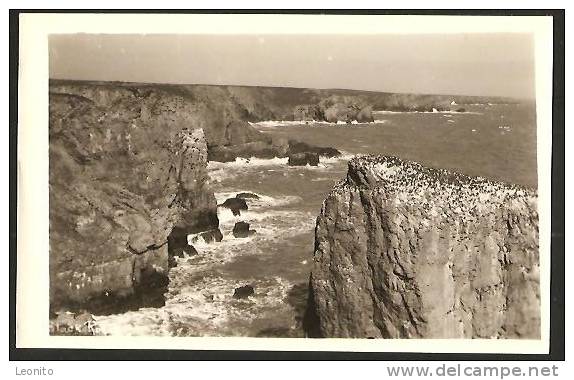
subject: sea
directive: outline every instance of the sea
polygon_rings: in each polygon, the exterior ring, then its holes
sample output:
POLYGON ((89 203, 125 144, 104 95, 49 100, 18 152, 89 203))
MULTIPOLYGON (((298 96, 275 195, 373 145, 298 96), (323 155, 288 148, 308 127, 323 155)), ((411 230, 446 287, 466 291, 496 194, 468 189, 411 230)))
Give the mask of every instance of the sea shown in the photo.
POLYGON ((306 304, 309 276, 313 261, 315 222, 325 198, 335 184, 345 177, 349 159, 356 155, 372 154, 391 155, 418 162, 432 167, 449 169, 476 176, 537 188, 536 129, 536 113, 534 103, 486 104, 463 105, 467 112, 403 112, 375 111, 375 122, 362 124, 280 121, 265 121, 251 124, 263 133, 303 141, 313 145, 338 148, 343 154, 336 158, 321 158, 319 166, 292 167, 287 165, 287 158, 261 159, 239 159, 230 163, 208 162, 210 182, 219 204, 241 192, 258 194, 259 199, 247 199, 248 210, 235 217, 229 209, 219 207, 218 212, 223 241, 215 243, 206 243, 200 239, 193 244, 199 254, 181 258, 169 274, 170 281, 165 306, 158 308, 144 308, 119 314, 95 316, 99 331, 102 335, 304 337, 302 320, 306 304), (255 232, 247 238, 234 238, 232 231, 237 221, 246 221, 255 232), (233 296, 236 287, 251 285, 255 294, 239 300, 233 296))

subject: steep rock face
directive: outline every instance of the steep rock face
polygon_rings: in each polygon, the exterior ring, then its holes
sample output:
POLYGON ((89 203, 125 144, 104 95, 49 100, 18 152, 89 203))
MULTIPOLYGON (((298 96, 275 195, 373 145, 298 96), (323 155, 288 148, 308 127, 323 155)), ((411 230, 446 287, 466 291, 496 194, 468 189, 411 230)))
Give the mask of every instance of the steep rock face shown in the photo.
POLYGON ((324 111, 319 105, 311 104, 313 105, 300 105, 296 106, 293 112, 293 116, 294 120, 307 121, 314 121, 325 120, 324 111))
POLYGON ((167 240, 178 241, 192 233, 219 229, 215 198, 207 183, 207 145, 202 129, 196 129, 192 116, 173 116, 168 110, 148 112, 136 102, 119 105, 127 99, 105 91, 86 90, 88 97, 76 94, 50 94, 49 158, 50 162, 50 300, 52 311, 62 308, 96 310, 112 310, 115 304, 139 306, 164 302, 161 296, 167 284, 168 259, 170 247, 167 240))
POLYGON ((314 337, 434 338, 536 338, 540 337, 538 227, 537 194, 532 190, 441 170, 431 169, 392 157, 367 157, 354 158, 349 164, 347 178, 336 186, 325 201, 317 222, 314 261, 310 282, 310 291, 306 322, 307 334, 314 337))
POLYGON ((276 107, 266 108, 264 104, 257 103, 257 98, 248 91, 243 91, 239 88, 230 88, 209 86, 161 85, 100 82, 51 81, 50 86, 50 93, 75 96, 90 100, 93 104, 102 109, 107 116, 134 118, 143 123, 153 124, 157 126, 172 124, 204 129, 209 149, 209 159, 217 161, 231 161, 238 157, 256 157, 269 158, 286 155, 288 147, 287 140, 274 139, 261 133, 249 125, 248 120, 266 120, 274 118, 276 107))
POLYGON ((291 153, 314 152, 331 157, 341 154, 336 149, 311 146, 302 142, 271 136, 261 133, 250 125, 249 121, 276 120, 293 118, 293 109, 299 110, 302 119, 325 120, 324 110, 330 109, 333 114, 329 121, 362 122, 373 121, 371 102, 381 97, 385 98, 387 94, 368 93, 344 90, 313 90, 307 89, 191 85, 177 85, 107 82, 94 82, 51 80, 50 93, 77 99, 83 99, 101 110, 105 118, 124 118, 137 120, 141 123, 155 125, 160 129, 167 125, 190 126, 203 129, 207 140, 209 160, 225 162, 234 160, 238 157, 255 157, 264 158, 285 157, 291 153), (306 98, 314 104, 297 106, 295 102, 306 98), (341 93, 347 95, 333 95, 341 93))

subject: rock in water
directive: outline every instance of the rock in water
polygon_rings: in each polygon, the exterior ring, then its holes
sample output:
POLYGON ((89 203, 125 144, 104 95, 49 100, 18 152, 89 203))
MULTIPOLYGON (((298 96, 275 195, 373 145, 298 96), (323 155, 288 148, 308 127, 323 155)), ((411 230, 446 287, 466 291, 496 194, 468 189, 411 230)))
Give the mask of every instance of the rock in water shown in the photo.
POLYGON ((240 215, 240 211, 243 210, 248 210, 248 207, 246 202, 244 199, 235 197, 236 198, 229 198, 223 203, 219 206, 225 207, 231 210, 233 214, 233 215, 237 216, 240 215))
POLYGON ((237 299, 244 299, 249 297, 250 296, 254 295, 254 287, 251 285, 245 285, 235 289, 234 292, 233 297, 237 299))
POLYGON ((290 154, 288 157, 288 165, 291 166, 303 166, 307 165, 307 158, 306 153, 293 153, 295 154, 290 154))
POLYGON ((289 140, 289 154, 304 153, 312 152, 317 154, 317 155, 331 158, 340 156, 341 152, 334 148, 328 147, 318 147, 302 142, 294 140, 289 140))
POLYGON ((290 154, 288 158, 288 166, 303 166, 307 165, 314 166, 318 166, 319 162, 319 155, 316 153, 308 152, 300 153, 290 154))
POLYGON ((357 122, 362 123, 367 123, 374 122, 374 118, 372 112, 372 107, 368 106, 363 108, 362 108, 358 113, 356 117, 357 122))
POLYGON ((540 305, 537 192, 529 189, 426 167, 392 157, 364 156, 349 161, 347 178, 335 186, 324 202, 316 227, 314 262, 310 279, 310 291, 305 323, 306 334, 316 337, 441 338, 525 338, 538 339, 540 335, 540 305))
POLYGON ((211 229, 213 230, 206 231, 198 234, 197 236, 202 238, 206 243, 220 242, 223 238, 223 235, 219 229, 211 229))
POLYGON ((335 103, 329 107, 324 110, 325 120, 329 122, 335 123, 340 122, 350 122, 357 119, 357 114, 359 110, 359 107, 353 104, 335 103))
POLYGON ((319 162, 319 155, 316 153, 307 153, 305 154, 307 162, 310 166, 318 166, 319 162))
POLYGON ((235 223, 233 230, 233 234, 235 238, 245 238, 250 236, 256 232, 255 230, 250 230, 250 224, 242 221, 235 223))
POLYGON ((236 195, 236 198, 245 199, 257 199, 261 198, 256 194, 247 192, 241 192, 236 195))
POLYGON ((198 253, 194 246, 189 244, 187 237, 187 234, 183 231, 176 227, 172 233, 168 238, 169 253, 168 256, 168 268, 176 267, 177 263, 176 257, 182 258, 185 256, 193 256, 198 254, 198 253))

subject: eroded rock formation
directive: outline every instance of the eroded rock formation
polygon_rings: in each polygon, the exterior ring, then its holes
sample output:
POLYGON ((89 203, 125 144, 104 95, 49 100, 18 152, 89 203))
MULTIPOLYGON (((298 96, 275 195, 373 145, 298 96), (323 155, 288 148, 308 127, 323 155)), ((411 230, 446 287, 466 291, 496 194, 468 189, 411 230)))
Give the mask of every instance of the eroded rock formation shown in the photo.
POLYGON ((336 186, 325 201, 317 221, 314 261, 310 282, 309 302, 306 317, 306 329, 309 336, 319 337, 432 338, 536 338, 540 337, 539 271, 537 193, 529 189, 426 167, 392 157, 365 156, 350 160, 347 178, 336 186))
POLYGON ((361 123, 373 122, 374 118, 372 114, 372 106, 368 106, 356 104, 349 101, 351 103, 338 102, 334 103, 327 101, 322 101, 321 104, 300 105, 295 108, 293 114, 294 120, 309 121, 326 121, 332 123, 342 122, 349 123, 355 121, 361 123))
POLYGON ((250 225, 249 223, 242 221, 238 221, 240 222, 235 223, 233 230, 233 236, 236 238, 246 238, 256 233, 256 231, 251 229, 250 230, 250 225))
POLYGON ((320 160, 318 153, 308 152, 303 153, 296 153, 288 155, 288 166, 303 166, 307 165, 314 166, 318 166, 320 160))

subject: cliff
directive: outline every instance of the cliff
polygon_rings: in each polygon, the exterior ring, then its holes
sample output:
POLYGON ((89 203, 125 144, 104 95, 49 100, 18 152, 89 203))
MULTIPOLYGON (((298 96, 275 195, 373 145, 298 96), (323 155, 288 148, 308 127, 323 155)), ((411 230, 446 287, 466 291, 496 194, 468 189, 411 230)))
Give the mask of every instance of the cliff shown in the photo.
POLYGON ((258 157, 267 158, 286 156, 289 142, 282 139, 274 139, 259 132, 248 124, 248 120, 268 120, 274 118, 273 110, 262 103, 257 98, 236 88, 227 88, 211 86, 163 85, 105 82, 50 81, 50 92, 54 94, 74 95, 88 100, 105 111, 106 115, 130 115, 145 123, 153 124, 159 127, 163 124, 170 123, 204 130, 209 150, 209 159, 219 161, 231 161, 238 157, 258 157))
POLYGON ((66 309, 84 309, 101 312, 112 311, 116 309, 162 304, 169 266, 169 256, 177 254, 188 233, 218 230, 215 198, 207 183, 207 146, 203 131, 192 119, 193 115, 144 112, 137 107, 137 102, 121 104, 126 99, 116 98, 114 106, 101 105, 109 94, 93 91, 89 96, 50 93, 49 157, 50 163, 49 199, 50 203, 50 296, 51 310, 66 309))
POLYGON ((238 157, 286 157, 290 152, 311 151, 332 156, 340 153, 335 149, 315 147, 300 142, 271 138, 251 127, 247 121, 271 120, 287 112, 297 91, 219 86, 141 84, 117 82, 95 82, 51 80, 49 117, 50 201, 50 305, 52 312, 62 309, 84 309, 101 313, 163 304, 168 280, 167 271, 175 262, 172 257, 195 251, 187 242, 187 234, 203 232, 213 237, 219 237, 216 200, 208 185, 206 166, 208 160, 231 161, 238 157))
POLYGON ((310 292, 305 324, 308 335, 313 337, 402 338, 536 338, 540 337, 537 192, 525 188, 430 168, 391 157, 366 156, 353 159, 349 164, 347 178, 336 186, 324 202, 316 227, 314 262, 310 279, 310 292))
POLYGON ((254 122, 266 120, 327 120, 326 115, 343 122, 349 117, 369 121, 371 110, 410 111, 456 110, 468 104, 502 104, 517 103, 514 99, 494 97, 395 93, 339 89, 313 89, 280 87, 187 85, 181 84, 151 84, 141 83, 50 80, 50 91, 80 95, 90 98, 99 103, 110 105, 119 100, 134 97, 156 111, 175 101, 183 107, 194 106, 194 113, 210 126, 207 137, 210 144, 222 145, 226 144, 225 129, 230 122, 237 121, 254 122))

